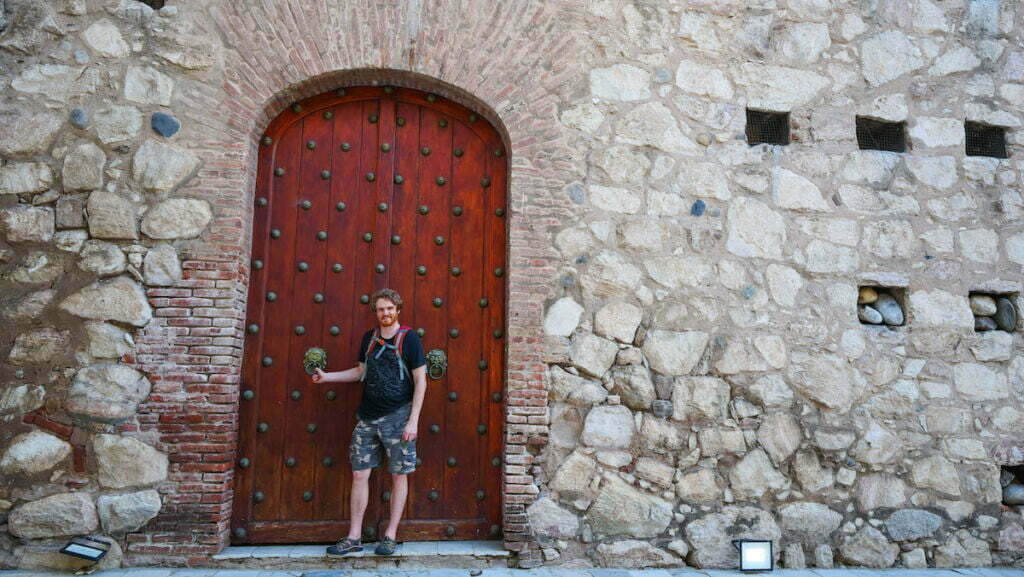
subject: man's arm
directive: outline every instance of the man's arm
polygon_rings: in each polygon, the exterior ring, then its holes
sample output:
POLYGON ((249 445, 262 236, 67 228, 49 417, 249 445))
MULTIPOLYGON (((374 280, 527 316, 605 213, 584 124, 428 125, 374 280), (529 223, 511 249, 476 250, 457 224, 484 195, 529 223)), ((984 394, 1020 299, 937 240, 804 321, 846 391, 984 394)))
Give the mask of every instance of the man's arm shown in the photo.
POLYGON ((338 382, 352 382, 359 381, 362 377, 365 367, 365 363, 359 363, 357 366, 347 370, 335 372, 328 372, 326 373, 319 369, 311 376, 311 380, 315 383, 338 382))
POLYGON ((413 370, 412 374, 414 382, 414 391, 410 416, 402 435, 402 441, 408 441, 415 440, 417 436, 418 424, 419 417, 425 396, 426 386, 426 367, 422 366, 413 370))

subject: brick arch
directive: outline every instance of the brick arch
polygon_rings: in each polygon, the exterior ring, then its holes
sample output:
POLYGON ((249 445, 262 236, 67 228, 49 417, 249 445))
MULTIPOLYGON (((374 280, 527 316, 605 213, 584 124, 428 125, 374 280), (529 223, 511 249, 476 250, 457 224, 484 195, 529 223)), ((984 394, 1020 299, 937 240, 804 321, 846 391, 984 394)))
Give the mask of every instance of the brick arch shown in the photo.
MULTIPOLYGON (((543 341, 543 305, 555 283, 557 256, 550 240, 553 227, 569 216, 573 206, 562 190, 581 176, 575 137, 558 122, 558 107, 586 69, 586 60, 563 23, 580 20, 566 15, 558 2, 493 3, 488 0, 382 4, 371 0, 329 0, 313 3, 296 0, 217 2, 208 7, 200 26, 211 29, 220 42, 222 85, 192 83, 187 90, 188 108, 182 115, 204 125, 205 133, 191 148, 205 163, 184 192, 211 198, 216 218, 203 240, 181 250, 191 286, 232 287, 232 300, 216 304, 225 312, 201 312, 214 318, 209 334, 235 344, 243 341, 256 167, 259 140, 270 121, 295 101, 344 86, 386 83, 436 93, 478 112, 502 133, 510 156, 509 213, 508 336, 506 387, 506 463, 517 468, 505 481, 505 546, 520 553, 521 563, 540 555, 531 539, 525 509, 536 493, 530 472, 530 443, 543 443, 547 433, 544 355, 537 350, 543 341)), ((140 410, 140 424, 156 428, 162 450, 170 454, 176 473, 165 488, 165 508, 143 532, 129 537, 128 560, 149 563, 158 558, 199 562, 228 544, 235 454, 241 347, 237 344, 229 365, 191 366, 175 357, 193 348, 153 327, 141 338, 150 373, 170 391, 184 395, 176 407, 156 403, 140 410)))

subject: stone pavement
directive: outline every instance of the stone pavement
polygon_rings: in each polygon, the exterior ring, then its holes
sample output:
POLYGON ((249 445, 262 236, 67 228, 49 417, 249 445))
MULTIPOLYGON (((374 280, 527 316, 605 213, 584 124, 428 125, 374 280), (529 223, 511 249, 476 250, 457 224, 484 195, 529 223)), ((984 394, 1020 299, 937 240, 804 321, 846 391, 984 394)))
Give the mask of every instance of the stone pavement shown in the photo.
MULTIPOLYGON (((93 573, 97 577, 517 577, 528 573, 533 577, 737 577, 748 575, 734 570, 701 570, 690 568, 630 570, 622 569, 568 569, 542 567, 534 569, 467 569, 455 568, 408 570, 385 569, 369 570, 364 569, 314 570, 242 570, 163 568, 130 568, 93 573)), ((771 572, 778 577, 1024 577, 1024 568, 897 569, 880 570, 853 568, 827 570, 817 569, 790 570, 782 569, 771 572)), ((0 577, 43 577, 65 575, 69 573, 22 571, 0 571, 0 577)))

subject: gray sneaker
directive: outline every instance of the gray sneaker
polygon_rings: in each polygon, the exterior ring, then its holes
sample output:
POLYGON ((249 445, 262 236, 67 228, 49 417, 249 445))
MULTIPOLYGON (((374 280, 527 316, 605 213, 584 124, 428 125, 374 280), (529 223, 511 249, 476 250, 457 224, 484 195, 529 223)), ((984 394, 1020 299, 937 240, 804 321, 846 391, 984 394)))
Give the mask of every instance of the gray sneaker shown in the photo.
POLYGON ((329 556, 343 556, 352 553, 362 551, 363 549, 360 541, 356 539, 344 538, 334 545, 327 547, 326 551, 329 556))
POLYGON ((394 554, 397 548, 398 544, 395 540, 389 537, 385 536, 379 542, 374 552, 378 555, 387 556, 394 554))

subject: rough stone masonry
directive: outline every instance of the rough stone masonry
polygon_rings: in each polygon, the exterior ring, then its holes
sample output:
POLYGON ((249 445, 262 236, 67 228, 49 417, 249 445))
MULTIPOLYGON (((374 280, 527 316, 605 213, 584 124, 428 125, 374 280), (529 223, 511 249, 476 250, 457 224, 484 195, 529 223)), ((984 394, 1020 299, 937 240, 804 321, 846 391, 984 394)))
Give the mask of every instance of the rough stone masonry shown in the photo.
POLYGON ((733 538, 773 539, 784 566, 947 567, 1024 564, 1024 360, 1020 337, 1024 254, 1024 4, 1007 0, 564 0, 395 2, 320 0, 170 2, 159 10, 133 0, 0 0, 0 323, 0 567, 69 567, 57 550, 70 534, 104 535, 115 544, 106 564, 198 564, 227 544, 255 161, 261 128, 294 100, 355 83, 391 83, 431 90, 476 108, 508 135, 511 166, 510 301, 503 538, 521 565, 734 567, 733 538), (856 117, 905 125, 907 152, 861 149, 856 117), (789 145, 748 144, 746 110, 788 113, 789 145), (1009 157, 967 155, 966 121, 1001 130, 1009 157), (864 287, 885 295, 889 321, 864 298, 864 287))

